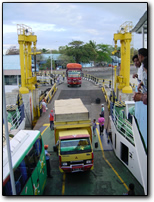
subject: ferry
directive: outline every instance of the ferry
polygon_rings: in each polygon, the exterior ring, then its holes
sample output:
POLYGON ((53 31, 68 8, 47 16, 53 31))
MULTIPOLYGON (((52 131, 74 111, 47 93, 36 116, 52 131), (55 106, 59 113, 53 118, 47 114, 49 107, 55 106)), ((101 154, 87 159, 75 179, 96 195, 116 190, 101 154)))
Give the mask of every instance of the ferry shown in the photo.
MULTIPOLYGON (((66 80, 59 85, 54 85, 54 92, 51 87, 52 97, 49 90, 49 101, 47 104, 48 110, 42 113, 32 130, 21 131, 10 141, 16 192, 17 195, 24 195, 73 196, 118 196, 127 195, 130 188, 130 184, 133 184, 136 197, 148 195, 147 182, 147 152, 148 148, 147 141, 147 106, 140 102, 129 101, 125 99, 118 100, 115 95, 108 96, 108 92, 112 92, 111 83, 104 85, 104 80, 102 87, 98 81, 99 79, 92 75, 89 76, 83 72, 82 77, 82 86, 79 88, 68 88, 66 80), (57 154, 54 150, 55 142, 54 130, 50 130, 49 117, 50 112, 54 107, 54 100, 69 99, 70 98, 80 98, 88 110, 91 123, 95 118, 97 123, 96 136, 92 135, 93 159, 93 170, 86 172, 63 173, 59 171, 59 159, 57 154), (52 178, 47 178, 44 145, 48 145, 48 153, 51 154, 50 161, 52 178), (104 130, 102 135, 100 135, 98 120, 101 109, 101 104, 104 104, 105 110, 104 114, 105 120, 104 130), (28 155, 28 166, 30 161, 33 165, 27 168, 23 162, 27 160, 28 155), (17 171, 22 171, 22 175, 19 176, 17 171), (23 167, 26 167, 27 176, 25 173, 23 167), (132 109, 131 117, 128 115, 132 109), (25 152, 24 148, 26 148, 27 143, 27 149, 25 152)), ((13 195, 11 188, 8 165, 8 161, 6 153, 6 149, 4 146, 3 165, 3 195, 13 195)), ((22 88, 22 90, 28 93, 28 89, 22 88)), ((130 91, 130 87, 123 91, 130 91)))

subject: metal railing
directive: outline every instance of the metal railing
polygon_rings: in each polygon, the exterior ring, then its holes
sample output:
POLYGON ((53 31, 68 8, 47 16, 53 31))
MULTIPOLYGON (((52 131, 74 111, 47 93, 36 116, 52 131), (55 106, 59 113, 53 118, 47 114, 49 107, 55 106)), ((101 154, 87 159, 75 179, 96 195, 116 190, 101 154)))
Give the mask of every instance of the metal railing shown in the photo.
POLYGON ((48 103, 49 103, 57 90, 57 88, 56 83, 55 83, 47 94, 45 98, 47 104, 48 103))
POLYGON ((102 85, 100 86, 104 85, 102 84, 109 85, 110 88, 111 86, 111 82, 112 84, 111 80, 108 79, 98 78, 89 74, 86 74, 82 73, 82 78, 86 80, 94 82, 96 85, 102 85))
POLYGON ((126 138, 129 142, 135 146, 134 140, 133 136, 132 127, 131 123, 126 119, 120 116, 116 111, 116 110, 113 109, 112 111, 113 117, 112 119, 117 130, 120 134, 126 138))
POLYGON ((21 109, 20 108, 14 112, 13 116, 10 116, 9 121, 8 119, 9 124, 10 122, 11 124, 12 128, 11 126, 10 130, 15 129, 17 129, 21 123, 22 122, 21 117, 21 109))

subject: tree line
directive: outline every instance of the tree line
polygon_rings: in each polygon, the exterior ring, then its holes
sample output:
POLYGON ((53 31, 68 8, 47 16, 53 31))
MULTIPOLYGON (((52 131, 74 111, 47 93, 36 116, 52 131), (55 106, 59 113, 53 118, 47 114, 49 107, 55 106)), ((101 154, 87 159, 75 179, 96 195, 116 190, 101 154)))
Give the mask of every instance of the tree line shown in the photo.
MULTIPOLYGON (((52 54, 61 54, 58 59, 59 62, 61 66, 66 67, 67 63, 75 63, 73 62, 80 63, 89 63, 90 61, 94 61, 94 65, 97 66, 95 65, 103 66, 103 63, 108 63, 112 62, 112 60, 110 56, 112 55, 111 53, 114 49, 114 47, 110 45, 104 44, 96 44, 96 42, 90 40, 88 43, 84 43, 83 41, 73 41, 64 46, 61 46, 57 49, 59 50, 52 50, 52 54)), ((11 48, 7 50, 6 55, 16 55, 19 51, 18 49, 10 47, 11 48)), ((50 70, 51 64, 51 60, 50 56, 46 61, 46 63, 41 65, 41 69, 44 69, 49 68, 50 70)), ((47 53, 51 53, 51 50, 50 50, 44 48, 42 49, 36 50, 40 52, 43 54, 47 53)), ((44 58, 38 55, 37 56, 37 63, 39 64, 40 61, 44 58)), ((133 48, 131 48, 132 55, 134 55, 138 51, 133 48)), ((120 57, 120 47, 117 48, 118 52, 115 55, 118 57, 120 57)), ((53 65, 53 70, 55 68, 57 64, 56 65, 54 61, 52 61, 53 62, 52 67, 53 65)))

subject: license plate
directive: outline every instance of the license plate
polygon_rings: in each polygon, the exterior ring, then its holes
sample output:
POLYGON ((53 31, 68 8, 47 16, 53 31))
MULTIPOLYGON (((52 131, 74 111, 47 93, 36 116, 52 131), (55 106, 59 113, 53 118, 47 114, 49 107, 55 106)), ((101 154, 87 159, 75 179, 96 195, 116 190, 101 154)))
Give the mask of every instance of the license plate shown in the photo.
POLYGON ((80 171, 81 171, 81 168, 74 168, 73 171, 77 171, 75 172, 80 171))

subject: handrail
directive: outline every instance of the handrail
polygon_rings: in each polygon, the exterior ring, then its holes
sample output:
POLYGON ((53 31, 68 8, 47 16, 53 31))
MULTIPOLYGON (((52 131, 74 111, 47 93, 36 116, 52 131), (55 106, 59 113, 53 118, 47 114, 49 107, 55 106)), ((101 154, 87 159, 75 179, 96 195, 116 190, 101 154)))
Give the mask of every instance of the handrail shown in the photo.
POLYGON ((46 102, 49 103, 52 98, 57 90, 57 88, 56 84, 54 84, 48 93, 45 98, 46 102))
POLYGON ((127 119, 126 119, 122 117, 113 109, 112 111, 113 113, 113 121, 116 128, 119 133, 123 135, 126 139, 134 145, 135 145, 133 136, 132 127, 131 123, 130 122, 128 123, 127 119), (120 119, 121 117, 122 121, 120 119))
POLYGON ((21 122, 21 109, 19 109, 16 111, 15 112, 13 115, 12 117, 11 115, 11 120, 8 121, 10 122, 12 127, 11 126, 11 131, 13 129, 17 129, 19 126, 21 122))

